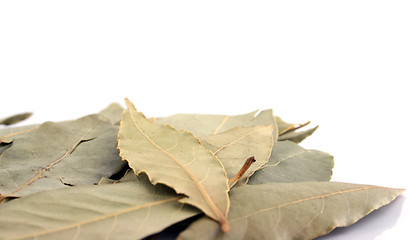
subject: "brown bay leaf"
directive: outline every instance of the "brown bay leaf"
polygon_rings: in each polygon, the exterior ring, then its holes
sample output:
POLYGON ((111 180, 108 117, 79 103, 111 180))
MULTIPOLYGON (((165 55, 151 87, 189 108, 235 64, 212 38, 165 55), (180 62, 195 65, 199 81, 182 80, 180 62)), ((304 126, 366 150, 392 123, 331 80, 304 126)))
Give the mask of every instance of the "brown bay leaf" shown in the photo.
MULTIPOLYGON (((276 127, 276 123, 271 108, 260 112, 257 116, 254 115, 258 112, 256 111, 245 114, 232 116, 226 115, 221 115, 199 114, 176 114, 168 117, 156 119, 155 122, 157 124, 169 124, 174 127, 178 129, 183 129, 188 131, 198 137, 202 137, 208 135, 220 133, 235 127, 239 127, 241 126, 246 127, 261 125, 267 125, 272 124, 276 127)), ((278 129, 279 128, 275 127, 275 134, 279 135, 278 134, 278 129)))
POLYGON ((127 99, 125 99, 127 110, 123 112, 118 137, 118 146, 122 159, 128 161, 130 167, 134 170, 137 175, 144 172, 149 176, 150 181, 154 184, 161 183, 166 185, 175 189, 177 193, 185 194, 188 198, 179 199, 182 202, 187 203, 199 208, 206 214, 220 223, 223 230, 228 232, 229 226, 227 219, 229 204, 228 187, 226 174, 223 167, 218 159, 208 150, 204 149, 199 140, 189 132, 177 130, 168 125, 161 125, 155 124, 148 120, 142 113, 138 112, 132 103, 127 99))
POLYGON ((298 182, 296 183, 275 183, 255 185, 246 185, 231 189, 231 207, 229 217, 229 221, 231 225, 231 231, 227 233, 221 232, 215 223, 204 217, 195 222, 179 235, 178 239, 233 239, 311 239, 328 233, 335 228, 351 225, 371 212, 394 200, 404 190, 376 186, 331 182, 298 182))
POLYGON ((184 195, 178 195, 171 189, 165 186, 152 186, 146 178, 137 180, 97 186, 81 186, 40 192, 29 196, 4 203, 0 208, 0 239, 37 239, 42 240, 87 239, 140 239, 160 231, 169 226, 199 213, 200 211, 188 205, 178 202, 184 195))
POLYGON ((12 136, 13 141, 10 147, 2 151, 0 158, 0 201, 7 197, 19 197, 40 191, 65 187, 75 185, 84 185, 96 183, 104 176, 110 176, 116 172, 124 165, 120 160, 116 145, 116 135, 119 128, 97 115, 90 115, 76 120, 56 123, 48 122, 36 127, 18 133, 12 136))
MULTIPOLYGON (((274 132, 274 125, 260 125, 253 127, 236 127, 221 133, 205 136, 201 138, 204 147, 212 151, 221 161, 226 171, 228 179, 232 179, 236 175, 241 168, 247 158, 253 156, 256 160, 245 173, 240 182, 245 183, 254 172, 268 162, 274 143, 276 140, 274 132)), ((229 185, 232 186, 237 182, 234 182, 229 185)))
POLYGON ((327 153, 315 150, 307 150, 290 141, 278 141, 274 146, 268 163, 262 167, 250 177, 248 184, 260 184, 274 182, 279 182, 283 183, 288 182, 326 181, 330 180, 332 175, 332 171, 334 164, 333 156, 327 153))

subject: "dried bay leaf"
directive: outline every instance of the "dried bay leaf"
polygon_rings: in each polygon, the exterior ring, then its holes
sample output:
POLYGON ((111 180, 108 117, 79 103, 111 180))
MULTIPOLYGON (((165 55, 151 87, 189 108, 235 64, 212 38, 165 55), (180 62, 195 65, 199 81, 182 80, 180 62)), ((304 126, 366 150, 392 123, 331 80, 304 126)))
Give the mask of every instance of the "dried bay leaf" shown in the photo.
POLYGON ((394 200, 404 190, 367 185, 331 182, 300 182, 296 183, 275 183, 255 185, 246 185, 231 189, 231 207, 229 217, 231 231, 227 233, 221 232, 215 223, 204 217, 195 222, 179 235, 178 239, 288 239, 311 239, 328 233, 337 227, 347 226, 354 223, 374 210, 394 200))
POLYGON ((310 136, 315 132, 318 127, 317 125, 316 127, 303 131, 292 131, 284 134, 278 137, 279 142, 280 141, 284 141, 288 140, 293 142, 295 143, 299 143, 303 141, 306 138, 310 136))
POLYGON ((120 160, 116 145, 116 135, 119 128, 97 115, 90 115, 76 120, 56 123, 48 122, 23 133, 13 136, 14 140, 11 146, 0 154, 0 201, 7 197, 19 197, 40 191, 65 187, 75 185, 84 185, 96 183, 104 176, 110 176, 121 169, 124 164, 120 160))
POLYGON ((334 164, 333 156, 327 153, 315 150, 307 150, 290 141, 278 141, 274 146, 268 163, 262 167, 250 177, 248 184, 260 184, 274 182, 296 182, 319 181, 329 181, 332 175, 332 171, 334 164))
MULTIPOLYGON (((268 109, 260 112, 256 117, 257 111, 251 112, 246 114, 233 116, 225 115, 196 114, 177 114, 164 118, 160 118, 155 121, 156 124, 169 124, 174 127, 178 129, 183 129, 188 131, 198 137, 202 137, 208 135, 220 133, 235 127, 245 126, 250 127, 248 126, 267 125, 272 124, 276 126, 272 110, 268 109)), ((275 127, 275 134, 278 135, 278 129, 279 128, 275 127)))
POLYGON ((185 196, 175 194, 173 190, 165 186, 152 186, 146 178, 138 181, 131 181, 114 184, 82 186, 41 192, 5 203, 0 208, 0 239, 71 239, 140 239, 160 231, 169 226, 199 213, 201 211, 177 201, 185 196))
POLYGON ((153 184, 162 183, 175 189, 177 193, 185 194, 188 198, 179 199, 182 202, 187 203, 199 208, 206 214, 220 223, 223 231, 229 231, 229 226, 227 219, 229 207, 228 187, 226 174, 223 167, 217 158, 208 150, 204 149, 199 140, 189 132, 177 130, 170 126, 155 124, 146 119, 142 113, 138 112, 132 103, 127 99, 125 99, 127 110, 123 112, 118 137, 118 146, 122 159, 128 161, 130 167, 138 174, 144 172, 148 174, 150 180, 153 184))
MULTIPOLYGON (((236 127, 221 133, 202 137, 201 140, 205 148, 211 150, 221 161, 226 171, 228 179, 232 179, 236 175, 241 168, 245 160, 249 157, 254 156, 256 162, 252 164, 243 177, 241 182, 247 182, 248 178, 258 169, 268 162, 269 160, 273 145, 276 140, 274 132, 274 125, 260 125, 253 127, 236 127)), ((235 182, 229 185, 234 186, 235 182)))
POLYGON ((33 114, 29 112, 27 113, 23 113, 11 116, 4 119, 0 119, 0 125, 11 125, 19 122, 24 120, 28 118, 33 114))
MULTIPOLYGON (((14 137, 15 136, 35 129, 41 125, 39 124, 31 124, 33 125, 29 125, 16 127, 0 128, 0 143, 4 142, 9 143, 13 141, 14 137)), ((98 113, 99 115, 108 119, 114 124, 119 123, 123 109, 122 106, 117 103, 112 103, 104 109, 102 110, 98 113)))
POLYGON ((12 127, 4 128, 0 129, 0 143, 11 143, 13 140, 15 136, 31 131, 39 127, 39 125, 25 125, 27 126, 12 127))
POLYGON ((121 116, 124 109, 123 108, 120 104, 116 103, 112 103, 104 109, 99 112, 99 114, 105 117, 111 121, 111 123, 116 124, 120 122, 121 116))
POLYGON ((307 122, 303 124, 299 124, 289 123, 282 120, 281 117, 275 116, 275 122, 276 120, 279 131, 278 129, 278 135, 280 136, 284 134, 301 128, 309 124, 311 122, 307 122))

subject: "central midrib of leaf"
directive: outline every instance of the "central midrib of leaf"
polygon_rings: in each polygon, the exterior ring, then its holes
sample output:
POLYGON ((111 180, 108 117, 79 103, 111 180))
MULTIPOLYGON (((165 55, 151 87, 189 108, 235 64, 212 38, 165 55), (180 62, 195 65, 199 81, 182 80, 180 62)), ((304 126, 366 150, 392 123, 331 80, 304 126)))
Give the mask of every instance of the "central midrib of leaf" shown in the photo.
POLYGON ((22 239, 35 238, 39 236, 44 236, 44 235, 56 233, 75 228, 78 228, 82 226, 100 221, 117 216, 125 214, 130 212, 137 211, 141 209, 148 208, 159 205, 164 204, 175 201, 177 201, 182 198, 184 197, 182 196, 178 196, 180 197, 176 197, 168 199, 160 200, 158 201, 136 206, 119 211, 93 218, 80 222, 72 224, 62 227, 49 230, 46 230, 41 232, 30 234, 16 238, 11 239, 14 240, 18 240, 22 239))
POLYGON ((212 200, 194 174, 181 162, 175 157, 161 147, 156 143, 142 130, 133 116, 131 108, 129 108, 129 113, 134 125, 138 130, 152 145, 158 149, 177 163, 189 176, 191 178, 198 189, 215 214, 222 219, 225 217, 222 213, 212 200))
POLYGON ((323 194, 306 198, 300 199, 285 203, 275 206, 258 210, 258 211, 233 219, 230 220, 230 222, 235 222, 240 220, 246 218, 265 212, 284 207, 300 203, 317 199, 325 199, 325 198, 341 194, 367 190, 374 189, 389 189, 385 187, 371 186, 367 186, 365 187, 357 188, 353 189, 338 191, 331 193, 323 194))

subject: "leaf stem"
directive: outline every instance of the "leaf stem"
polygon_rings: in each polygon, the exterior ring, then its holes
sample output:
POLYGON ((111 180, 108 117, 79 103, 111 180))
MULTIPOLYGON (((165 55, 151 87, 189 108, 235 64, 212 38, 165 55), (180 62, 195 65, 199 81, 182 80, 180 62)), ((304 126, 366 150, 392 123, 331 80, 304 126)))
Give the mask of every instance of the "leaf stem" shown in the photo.
POLYGON ((238 181, 245 173, 254 162, 256 162, 254 156, 248 158, 242 167, 236 175, 227 182, 230 184, 232 184, 238 181))

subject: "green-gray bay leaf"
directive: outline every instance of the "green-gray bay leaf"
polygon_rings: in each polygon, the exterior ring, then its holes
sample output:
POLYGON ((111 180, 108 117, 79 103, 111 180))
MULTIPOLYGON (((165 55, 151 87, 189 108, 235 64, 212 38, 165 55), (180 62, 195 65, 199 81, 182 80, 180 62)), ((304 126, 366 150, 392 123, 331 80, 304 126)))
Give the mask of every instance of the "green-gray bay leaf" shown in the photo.
POLYGON ((68 239, 86 240, 91 239, 139 239, 161 231, 169 226, 199 213, 201 211, 177 201, 185 196, 176 194, 173 190, 165 186, 153 186, 147 181, 130 181, 121 183, 96 186, 91 185, 39 192, 26 197, 6 202, 0 208, 0 239, 27 239, 50 240, 57 239, 61 240, 68 239))
POLYGON ((144 172, 148 175, 150 180, 153 184, 160 183, 164 184, 175 189, 177 193, 184 194, 189 197, 179 200, 182 202, 187 203, 199 208, 207 215, 220 223, 223 230, 228 232, 229 226, 227 219, 229 207, 229 198, 228 194, 229 188, 225 171, 219 160, 210 151, 205 149, 197 138, 187 131, 178 130, 168 125, 161 125, 155 124, 148 120, 142 113, 138 112, 132 103, 127 99, 125 99, 127 110, 123 112, 118 137, 118 146, 122 159, 128 161, 130 167, 138 174, 144 172))
POLYGON ((318 126, 302 131, 291 131, 281 135, 278 138, 279 141, 287 141, 285 140, 291 141, 295 143, 299 143, 303 141, 305 139, 310 136, 317 130, 318 126))
POLYGON ((311 122, 307 122, 303 124, 288 123, 288 122, 283 121, 281 117, 277 116, 275 116, 275 120, 277 124, 278 128, 278 135, 280 136, 284 134, 301 128, 309 124, 311 122))
POLYGON ((120 170, 124 163, 120 160, 118 151, 116 147, 116 135, 119 128, 97 115, 90 115, 75 120, 55 123, 48 122, 14 136, 11 146, 1 152, 0 159, 0 201, 7 197, 21 197, 35 192, 65 187, 75 185, 84 185, 97 183, 103 177, 108 177, 120 170))
POLYGON ((296 182, 319 181, 329 181, 332 175, 332 171, 334 164, 333 156, 327 153, 315 150, 307 150, 290 141, 278 141, 274 146, 269 161, 251 176, 248 182, 250 184, 260 184, 272 182, 296 182))
MULTIPOLYGON (((211 150, 221 161, 226 171, 228 179, 231 179, 238 173, 247 158, 253 156, 256 160, 245 173, 242 178, 241 182, 245 183, 254 172, 268 162, 269 160, 273 145, 276 140, 274 133, 274 125, 259 125, 252 127, 236 127, 218 134, 214 134, 202 137, 201 140, 205 148, 211 150)), ((234 182, 229 185, 232 186, 236 183, 234 182)))
POLYGON ((160 118, 155 121, 156 124, 169 124, 174 127, 178 129, 183 129, 188 131, 198 137, 201 137, 209 135, 223 132, 235 127, 239 127, 243 126, 246 127, 261 125, 268 125, 273 124, 274 126, 275 135, 278 136, 278 130, 271 108, 260 112, 256 117, 255 115, 258 111, 251 112, 246 114, 229 116, 231 115, 222 115, 200 114, 176 114, 168 117, 160 118))
POLYGON ((298 182, 294 183, 275 183, 256 185, 246 185, 231 189, 231 207, 229 217, 231 232, 224 233, 219 230, 216 224, 204 217, 196 221, 180 234, 179 239, 229 239, 233 240, 240 239, 312 239, 330 232, 335 228, 351 225, 374 210, 394 200, 404 190, 376 186, 331 182, 298 182))
POLYGON ((123 108, 120 104, 116 103, 112 103, 98 113, 111 121, 111 123, 116 124, 120 122, 121 116, 124 109, 123 108))

